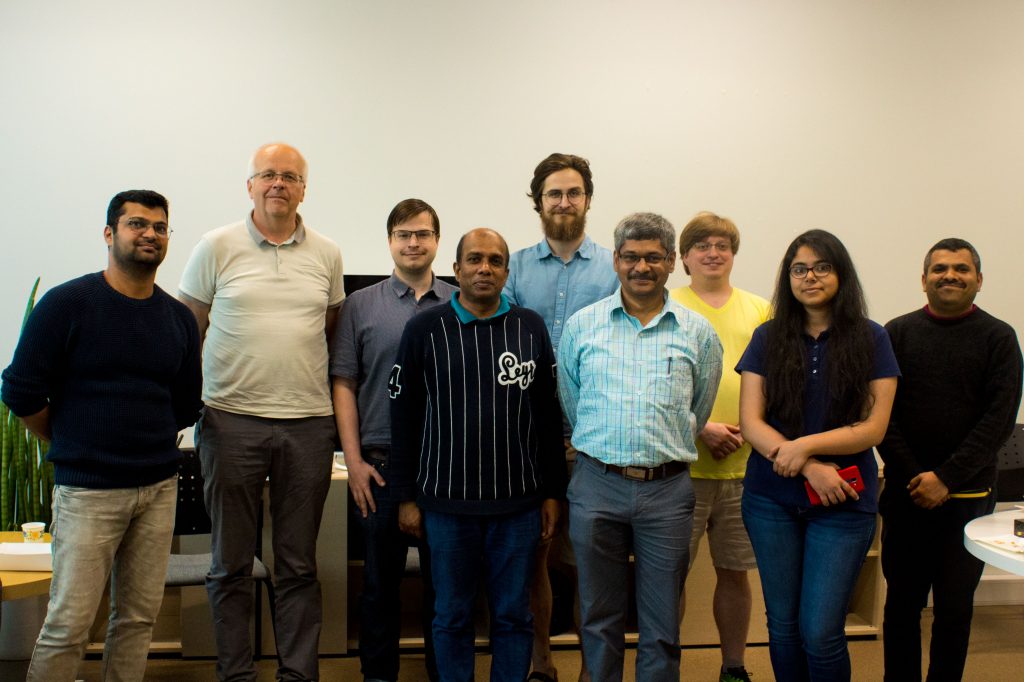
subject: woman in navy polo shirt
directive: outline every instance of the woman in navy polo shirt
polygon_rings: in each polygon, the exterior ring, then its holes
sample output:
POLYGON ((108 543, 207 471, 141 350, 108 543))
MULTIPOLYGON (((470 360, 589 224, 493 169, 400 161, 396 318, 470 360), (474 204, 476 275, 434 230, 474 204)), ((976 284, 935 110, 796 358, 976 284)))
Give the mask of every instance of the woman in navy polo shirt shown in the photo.
POLYGON ((741 430, 753 447, 744 482, 742 514, 756 554, 766 605, 772 665, 778 682, 841 681, 851 679, 850 663, 844 631, 847 604, 875 530, 877 506, 877 468, 872 449, 885 436, 899 371, 887 334, 881 326, 867 319, 864 294, 848 251, 832 233, 814 229, 795 238, 783 258, 774 295, 774 318, 757 329, 736 370, 741 372, 741 430), (836 471, 855 465, 865 488, 858 494, 836 471), (816 492, 822 503, 812 504, 805 482, 816 492))

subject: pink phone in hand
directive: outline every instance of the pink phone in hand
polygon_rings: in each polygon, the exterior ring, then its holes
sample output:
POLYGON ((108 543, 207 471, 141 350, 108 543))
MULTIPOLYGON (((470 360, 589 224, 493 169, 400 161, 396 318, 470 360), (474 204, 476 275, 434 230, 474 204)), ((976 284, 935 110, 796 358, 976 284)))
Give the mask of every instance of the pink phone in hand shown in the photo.
MULTIPOLYGON (((864 483, 859 470, 859 466, 854 465, 843 469, 838 470, 839 476, 848 483, 858 494, 864 490, 864 483)), ((809 500, 813 506, 818 506, 822 504, 820 497, 808 481, 804 481, 809 500)))

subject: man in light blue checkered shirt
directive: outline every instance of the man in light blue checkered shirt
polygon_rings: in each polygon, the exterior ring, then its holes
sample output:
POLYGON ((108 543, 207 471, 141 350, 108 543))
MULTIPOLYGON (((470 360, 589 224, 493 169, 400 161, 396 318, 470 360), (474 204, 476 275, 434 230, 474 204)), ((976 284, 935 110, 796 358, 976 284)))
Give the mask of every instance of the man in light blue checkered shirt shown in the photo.
POLYGON ((571 539, 577 556, 581 610, 581 636, 585 660, 594 680, 622 679, 629 557, 632 551, 636 564, 636 598, 640 635, 637 652, 636 679, 652 682, 679 680, 678 596, 687 565, 695 499, 687 465, 697 459, 695 439, 709 417, 722 371, 722 347, 710 322, 669 299, 665 285, 675 265, 675 231, 669 222, 657 214, 639 213, 626 217, 615 229, 614 265, 621 283, 618 292, 574 314, 565 326, 558 350, 558 386, 563 409, 573 429, 572 444, 579 454, 569 489, 571 539))

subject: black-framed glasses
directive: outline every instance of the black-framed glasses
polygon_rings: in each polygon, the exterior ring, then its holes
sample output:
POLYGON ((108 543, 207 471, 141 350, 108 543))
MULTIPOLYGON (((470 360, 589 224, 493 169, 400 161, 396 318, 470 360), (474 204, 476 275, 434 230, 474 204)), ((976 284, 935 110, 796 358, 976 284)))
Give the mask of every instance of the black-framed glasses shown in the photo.
POLYGON ((654 266, 662 264, 669 257, 665 254, 655 253, 640 254, 632 253, 619 253, 618 256, 620 261, 627 265, 632 266, 637 265, 641 259, 649 265, 654 266))
POLYGON ((828 275, 832 272, 833 266, 827 262, 819 262, 810 267, 804 264, 798 264, 792 265, 789 269, 790 276, 796 279, 803 279, 807 276, 808 272, 813 272, 816 277, 823 277, 828 275))
POLYGON ((552 205, 560 204, 564 195, 571 204, 577 204, 583 201, 587 195, 586 191, 581 188, 573 188, 564 192, 561 190, 550 190, 542 194, 545 202, 552 205))
POLYGON ((263 182, 268 183, 273 183, 279 176, 284 183, 291 185, 302 184, 304 181, 303 177, 291 172, 278 172, 271 170, 265 170, 256 173, 250 176, 250 180, 254 179, 258 179, 263 182))
POLYGON ((136 234, 143 234, 151 227, 156 235, 162 237, 167 237, 174 231, 168 227, 168 223, 160 222, 153 222, 140 218, 129 218, 124 221, 124 226, 136 234))
POLYGON ((419 230, 415 231, 401 230, 394 230, 391 234, 392 238, 403 243, 409 241, 414 237, 420 242, 431 240, 437 235, 436 231, 432 230, 419 230))

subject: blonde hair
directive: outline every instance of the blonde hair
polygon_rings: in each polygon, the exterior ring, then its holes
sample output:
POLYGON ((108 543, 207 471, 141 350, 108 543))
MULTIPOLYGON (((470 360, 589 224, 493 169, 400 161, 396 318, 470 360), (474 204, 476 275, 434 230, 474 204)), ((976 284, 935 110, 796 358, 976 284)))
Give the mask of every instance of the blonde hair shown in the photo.
MULTIPOLYGON (((697 214, 684 228, 680 234, 679 243, 680 256, 685 257, 686 253, 696 244, 713 236, 729 238, 731 250, 734 255, 739 251, 740 237, 738 229, 733 221, 709 211, 704 211, 697 214)), ((684 269, 687 274, 691 274, 684 261, 684 269)))

